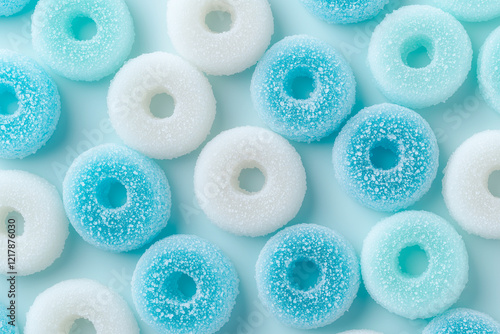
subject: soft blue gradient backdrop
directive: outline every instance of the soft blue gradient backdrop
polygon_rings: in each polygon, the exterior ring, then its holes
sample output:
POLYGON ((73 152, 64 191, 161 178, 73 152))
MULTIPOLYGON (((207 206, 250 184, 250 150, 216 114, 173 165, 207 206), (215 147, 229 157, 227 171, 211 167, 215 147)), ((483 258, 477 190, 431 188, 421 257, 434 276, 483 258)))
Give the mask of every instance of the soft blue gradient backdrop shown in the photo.
MULTIPOLYGON (((477 92, 476 67, 478 51, 488 34, 500 24, 499 19, 484 23, 464 24, 472 39, 474 54, 473 69, 463 87, 446 103, 419 111, 436 132, 441 150, 439 173, 430 192, 410 209, 424 209, 438 214, 450 220, 464 238, 470 255, 470 281, 456 306, 473 308, 488 313, 500 321, 500 241, 487 240, 468 235, 452 221, 446 210, 441 193, 442 171, 449 156, 460 143, 475 133, 483 130, 500 128, 500 115, 487 106, 477 92)), ((305 332, 284 327, 263 313, 258 301, 254 277, 254 265, 260 250, 268 238, 241 238, 224 232, 210 224, 195 203, 192 176, 199 149, 191 154, 174 160, 159 162, 170 181, 173 193, 173 212, 167 228, 161 233, 160 238, 176 233, 193 233, 208 239, 220 246, 234 261, 241 279, 241 292, 231 320, 219 333, 301 333, 305 332)), ((38 153, 21 161, 0 161, 0 169, 22 169, 44 177, 61 189, 61 178, 67 165, 74 159, 74 153, 105 142, 121 142, 107 122, 106 97, 110 76, 96 83, 78 83, 53 74, 62 95, 62 116, 54 137, 38 153)), ((331 227, 346 236, 353 244, 359 255, 363 239, 374 224, 387 215, 366 209, 349 198, 341 191, 333 175, 331 160, 331 152, 335 134, 318 143, 308 144, 293 144, 301 155, 307 172, 308 189, 303 206, 298 215, 290 224, 303 223, 315 223, 331 227)), ((130 278, 136 262, 145 249, 125 254, 110 254, 85 244, 72 228, 62 257, 46 270, 18 281, 18 321, 24 327, 25 315, 36 296, 45 289, 63 280, 84 277, 97 280, 114 288, 132 305, 130 293, 130 278)), ((345 53, 355 73, 358 85, 355 113, 364 107, 386 101, 375 86, 366 64, 367 47, 371 31, 382 18, 386 11, 373 20, 360 24, 341 26, 330 25, 319 21, 302 8, 298 0, 270 0, 275 19, 274 43, 288 35, 308 33, 330 43, 345 53)), ((251 102, 249 88, 253 67, 244 72, 230 77, 210 77, 218 103, 217 114, 210 138, 223 130, 242 125, 265 126, 257 117, 251 102)), ((428 321, 410 321, 390 313, 376 304, 362 287, 349 312, 332 325, 310 333, 333 333, 354 328, 367 328, 381 331, 388 334, 419 333, 428 321)), ((134 19, 137 37, 131 57, 159 50, 175 53, 168 38, 165 19, 166 0, 126 0, 134 19)), ((0 19, 0 48, 6 48, 34 56, 29 35, 30 18, 34 5, 33 1, 20 15, 0 19)), ((392 0, 396 6, 416 3, 412 0, 392 0)), ((154 332, 140 321, 142 333, 150 334, 154 332)), ((7 302, 6 293, 0 293, 0 302, 7 302)), ((6 291, 6 282, 1 280, 0 291, 6 291)))

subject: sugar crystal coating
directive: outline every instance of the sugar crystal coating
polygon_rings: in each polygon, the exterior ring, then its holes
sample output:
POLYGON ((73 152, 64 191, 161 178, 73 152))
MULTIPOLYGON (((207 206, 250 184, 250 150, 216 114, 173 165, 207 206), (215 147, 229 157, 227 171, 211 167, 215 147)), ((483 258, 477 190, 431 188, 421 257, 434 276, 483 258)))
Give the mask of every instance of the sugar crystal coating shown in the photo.
POLYGON ((167 5, 167 19, 168 33, 173 45, 179 54, 207 74, 218 75, 230 75, 241 72, 256 63, 269 46, 274 29, 274 21, 270 6, 267 0, 170 0, 167 5), (229 31, 218 33, 210 30, 205 21, 207 14, 216 11, 229 12, 232 22, 229 31))
POLYGON ((6 50, 0 50, 0 94, 11 94, 17 100, 18 108, 12 115, 0 109, 0 158, 11 159, 23 158, 34 153, 46 143, 55 131, 59 119, 61 108, 60 98, 57 87, 51 77, 33 60, 25 56, 6 50))
POLYGON ((134 39, 134 28, 132 18, 126 4, 123 0, 40 0, 36 6, 32 21, 32 36, 34 49, 42 60, 46 64, 59 74, 71 80, 86 81, 97 81, 117 70, 123 63, 130 53, 134 39), (96 35, 87 40, 80 40, 73 30, 74 20, 80 18, 89 18, 96 23, 97 29, 96 35))
POLYGON ((256 277, 259 297, 264 305, 279 321, 287 326, 304 329, 310 329, 325 326, 335 321, 347 311, 355 298, 359 287, 360 279, 360 271, 359 262, 353 247, 345 238, 328 228, 312 224, 302 224, 287 228, 275 235, 266 243, 259 256, 256 266, 256 277), (303 289, 294 278, 293 273, 298 271, 299 277, 305 277, 312 266, 303 265, 304 261, 313 263, 319 274, 315 285, 308 288, 303 289))
POLYGON ((338 24, 343 24, 356 23, 370 19, 377 15, 390 0, 356 0, 352 1, 340 0, 300 0, 306 9, 319 18, 329 23, 338 24))
POLYGON ((18 327, 16 322, 15 321, 16 326, 12 326, 12 325, 8 323, 12 321, 8 316, 10 312, 5 305, 1 304, 0 305, 0 332, 3 334, 18 334, 18 327))
POLYGON ((497 0, 476 0, 472 1, 468 0, 433 0, 432 4, 451 14, 461 21, 478 22, 487 21, 500 16, 500 2, 497 0))
POLYGON ((210 130, 215 117, 216 103, 209 81, 194 67, 179 57, 164 52, 158 52, 150 54, 143 55, 126 63, 112 81, 108 95, 108 107, 110 118, 114 128, 127 145, 152 158, 161 159, 170 159, 178 157, 193 151, 204 141, 210 130), (154 116, 150 110, 151 100, 156 94, 167 93, 173 97, 175 104, 173 114, 169 117, 161 119, 154 116))
POLYGON ((489 316, 480 312, 470 309, 460 308, 451 310, 439 316, 431 321, 425 328, 421 334, 473 334, 477 333, 486 334, 500 334, 500 324, 489 316))
POLYGON ((0 17, 3 16, 10 16, 15 14, 21 11, 30 1, 31 0, 0 0, 0 17))
POLYGON ((459 146, 449 159, 443 180, 443 196, 448 209, 452 217, 468 232, 485 238, 500 239, 500 198, 496 197, 489 191, 488 184, 489 175, 500 168, 500 130, 487 130, 474 135, 459 146))
POLYGON ((479 85, 482 95, 490 106, 495 110, 500 113, 500 28, 496 28, 489 36, 482 47, 480 53, 478 60, 478 75, 479 85))
MULTIPOLYGON (((4 222, 10 213, 14 211, 20 214, 24 220, 24 230, 22 234, 16 236, 16 257, 15 270, 19 276, 30 275, 45 269, 53 263, 62 253, 68 234, 68 223, 61 198, 55 187, 43 178, 23 171, 13 170, 1 170, 0 175, 0 221, 4 222)), ((8 238, 7 229, 3 228, 0 232, 0 251, 8 255, 8 238)), ((9 267, 7 256, 0 258, 0 273, 4 275, 12 271, 9 267)), ((18 233, 20 221, 16 221, 14 224, 18 233)))
POLYGON ((120 295, 107 287, 95 281, 87 279, 75 279, 61 282, 51 287, 38 295, 26 316, 26 326, 24 330, 24 334, 69 334, 75 320, 83 318, 89 320, 93 325, 97 334, 139 334, 139 328, 132 312, 127 304, 120 295))
POLYGON ((450 224, 437 215, 423 211, 407 211, 392 216, 383 220, 373 227, 364 241, 361 258, 361 266, 363 279, 366 289, 374 300, 389 311, 404 317, 411 319, 432 317, 443 312, 458 300, 468 280, 468 254, 461 236, 456 232, 450 224), (428 261, 427 269, 421 275, 412 275, 403 271, 399 262, 399 256, 404 249, 417 246, 424 250, 428 261))
POLYGON ((253 236, 261 236, 272 232, 286 224, 296 216, 302 204, 306 190, 306 175, 300 156, 289 142, 280 136, 266 129, 249 126, 235 128, 222 132, 206 145, 199 156, 195 167, 194 180, 195 193, 200 206, 211 221, 222 229, 238 235, 253 236), (261 190, 252 193, 240 188, 238 178, 243 169, 258 168, 266 178, 261 190))
POLYGON ((382 92, 391 102, 411 108, 425 108, 445 101, 455 93, 465 80, 471 68, 472 56, 472 48, 470 39, 462 25, 451 15, 439 9, 430 6, 414 5, 403 7, 386 16, 384 20, 377 26, 371 38, 368 51, 368 64, 377 84, 382 92), (420 68, 408 61, 408 55, 422 47, 426 49, 430 60, 428 65, 420 68))
POLYGON ((347 193, 362 204, 372 209, 380 211, 398 211, 411 205, 421 198, 429 189, 436 175, 438 166, 439 151, 436 138, 428 123, 420 115, 409 109, 391 104, 381 104, 366 108, 349 120, 336 139, 333 150, 333 162, 336 179, 347 193), (395 165, 388 169, 375 165, 372 161, 374 149, 382 148, 393 152, 398 157, 395 165))
POLYGON ((196 236, 182 235, 175 235, 159 241, 149 248, 140 259, 134 272, 132 283, 132 295, 137 309, 142 319, 160 333, 171 334, 186 334, 190 333, 205 334, 215 333, 228 321, 237 297, 239 281, 237 273, 231 261, 215 246, 209 242, 196 236), (179 281, 182 275, 188 276, 196 286, 196 292, 191 296, 187 296, 179 287, 179 281))
POLYGON ((132 150, 122 146, 111 144, 107 144, 96 147, 85 152, 78 157, 69 168, 63 183, 63 195, 65 208, 70 221, 75 229, 85 241, 99 248, 110 251, 119 252, 128 251, 139 248, 152 241, 166 225, 170 215, 171 203, 171 195, 168 181, 163 171, 155 162, 132 150), (118 206, 112 202, 109 194, 110 190, 119 187, 124 187, 126 192, 126 199, 124 205, 118 206))
POLYGON ((322 139, 337 130, 349 115, 355 102, 356 83, 353 72, 346 60, 331 46, 316 38, 305 35, 299 35, 286 38, 276 44, 266 53, 257 66, 252 79, 251 88, 252 98, 259 115, 271 129, 289 139, 298 141, 309 142, 322 139), (295 80, 305 77, 313 80, 313 92, 305 99, 296 96, 293 86, 295 80))

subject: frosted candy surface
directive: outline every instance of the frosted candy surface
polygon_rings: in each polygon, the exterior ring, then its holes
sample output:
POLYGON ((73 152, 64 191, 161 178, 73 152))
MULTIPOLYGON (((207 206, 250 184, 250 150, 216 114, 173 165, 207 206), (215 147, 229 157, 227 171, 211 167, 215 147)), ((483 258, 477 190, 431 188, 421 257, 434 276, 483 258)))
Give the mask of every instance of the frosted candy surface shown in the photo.
POLYGON ((422 197, 429 189, 437 173, 439 151, 436 138, 428 123, 418 114, 406 108, 391 104, 381 104, 366 108, 349 120, 336 139, 333 150, 333 162, 336 178, 339 183, 348 194, 362 204, 372 209, 380 211, 396 211, 410 206, 422 197), (372 162, 372 156, 379 147, 393 152, 397 156, 395 165, 391 168, 385 169, 372 162))
POLYGON ((428 6, 415 5, 403 7, 386 16, 380 25, 375 29, 370 42, 368 53, 368 64, 377 84, 382 92, 391 102, 412 108, 425 108, 445 101, 454 94, 463 83, 471 69, 472 53, 471 41, 462 25, 451 15, 439 9, 428 6), (426 49, 430 60, 428 65, 420 68, 414 67, 408 61, 409 54, 422 47, 426 49))
POLYGON ((97 334, 139 334, 139 328, 132 312, 127 304, 120 295, 97 282, 87 279, 77 279, 64 281, 55 285, 38 295, 27 314, 24 334, 69 334, 74 321, 81 318, 89 320, 93 325, 97 334))
POLYGON ((33 15, 32 26, 33 48, 42 60, 57 73, 69 79, 83 81, 95 81, 113 73, 121 66, 130 53, 134 39, 134 28, 132 18, 124 1, 120 0, 39 0, 33 15), (82 18, 89 18, 94 21, 97 27, 97 34, 88 40, 79 40, 74 34, 72 26, 73 19, 82 18))
POLYGON ((15 14, 21 11, 30 1, 31 0, 0 0, 0 17, 3 16, 10 16, 15 14))
POLYGON ((127 251, 139 248, 150 242, 166 225, 170 215, 171 203, 170 189, 166 176, 159 166, 151 160, 132 150, 125 147, 112 144, 106 144, 94 148, 85 152, 77 158, 69 168, 63 183, 63 195, 65 208, 71 223, 84 240, 97 247, 105 250, 118 252, 127 251), (108 194, 112 187, 125 187, 126 195, 126 202, 121 206, 115 206, 110 200, 108 194))
POLYGON ((207 334, 215 333, 228 321, 238 293, 239 280, 235 268, 228 258, 215 246, 209 242, 196 236, 180 235, 175 235, 162 240, 154 244, 140 259, 135 270, 132 281, 132 293, 135 305, 142 319, 160 333, 173 334, 186 334, 190 333, 207 334), (182 275, 187 275, 193 280, 196 286, 196 291, 193 296, 187 297, 179 287, 179 280, 182 275))
MULTIPOLYGON (((480 53, 478 60, 478 77, 480 89, 483 96, 490 106, 498 112, 500 113, 500 28, 498 28, 492 32, 482 47, 480 53)), ((500 2, 498 2, 498 3, 500 7, 500 2)))
POLYGON ((389 1, 390 0, 301 0, 305 8, 307 8, 312 14, 329 23, 340 24, 356 23, 370 19, 376 16, 389 1))
MULTIPOLYGON (((24 222, 24 232, 16 237, 16 258, 15 271, 22 276, 32 274, 43 270, 52 264, 62 253, 68 233, 68 223, 61 198, 55 187, 44 179, 26 172, 14 170, 1 170, 0 175, 0 221, 4 223, 10 212, 16 212, 22 215, 24 222)), ((6 228, 1 228, 0 233, 0 251, 4 254, 8 254, 8 237, 6 228)), ((5 274, 10 271, 6 256, 0 259, 0 274, 5 274)), ((20 222, 16 220, 16 231, 20 231, 20 222)))
POLYGON ((294 148, 282 137, 266 129, 256 127, 246 126, 232 129, 223 132, 210 141, 204 148, 199 156, 195 167, 194 182, 195 193, 200 206, 211 221, 222 229, 238 235, 253 236, 260 236, 270 233, 283 226, 296 216, 302 204, 306 190, 306 174, 300 157, 294 148), (240 188, 238 179, 242 169, 257 168, 263 173, 265 180, 261 191, 251 193, 240 188))
POLYGON ((480 312, 474 310, 461 308, 462 309, 457 309, 451 310, 436 318, 431 321, 428 326, 424 329, 423 334, 473 334, 477 333, 486 334, 500 334, 500 324, 489 316, 480 312))
POLYGON ((111 121, 116 131, 127 145, 150 157, 158 159, 172 159, 188 153, 195 149, 204 141, 210 130, 215 117, 216 103, 209 81, 194 67, 179 57, 164 52, 158 52, 150 54, 143 55, 126 63, 112 81, 108 95, 108 108, 111 121), (175 102, 173 115, 164 119, 155 117, 150 110, 150 104, 154 95, 166 93, 172 96, 175 102))
POLYGON ((468 0, 433 0, 433 5, 447 11, 458 19, 463 21, 476 22, 488 21, 500 16, 500 2, 497 0, 476 0, 472 1, 468 0))
POLYGON ((464 242, 460 236, 449 223, 437 215, 423 211, 408 211, 391 216, 383 220, 373 227, 364 241, 361 258, 361 264, 363 279, 368 292, 376 302, 391 312, 410 319, 431 317, 443 312, 457 301, 463 290, 468 280, 468 257, 464 242), (404 249, 418 245, 425 252, 428 262, 427 268, 421 275, 410 275, 402 270, 399 261, 399 256, 404 249))
POLYGON ((16 321, 15 325, 15 327, 9 324, 9 320, 10 322, 12 320, 6 316, 8 316, 8 312, 7 307, 2 304, 0 304, 0 332, 3 334, 19 334, 18 329, 17 331, 18 325, 16 321))
POLYGON ((206 73, 214 75, 230 75, 241 72, 256 63, 269 46, 274 29, 274 20, 268 0, 170 0, 167 5, 167 21, 168 33, 173 45, 180 55, 206 73), (206 15, 215 11, 220 11, 230 13, 232 22, 230 30, 219 33, 211 31, 205 22, 206 15))
POLYGON ((451 156, 446 167, 443 182, 443 194, 445 202, 452 217, 468 232, 485 238, 500 239, 500 199, 491 194, 488 188, 488 179, 492 172, 500 169, 500 131, 484 131, 473 136, 464 142, 451 156))
POLYGON ((370 330, 350 330, 348 331, 346 331, 338 334, 382 334, 382 333, 370 330))
POLYGON ((0 93, 15 95, 19 107, 12 115, 0 109, 0 158, 10 159, 23 158, 34 153, 46 143, 55 131, 61 111, 60 99, 57 87, 53 81, 43 69, 33 60, 25 56, 6 50, 0 50, 0 93))
POLYGON ((285 38, 276 44, 266 53, 257 66, 252 79, 251 90, 254 105, 259 115, 272 130, 292 140, 307 142, 318 140, 329 135, 336 130, 350 114, 355 101, 355 91, 356 84, 353 72, 345 59, 331 46, 316 38, 305 35, 298 35, 285 38), (305 99, 297 98, 293 88, 294 81, 304 77, 313 80, 314 91, 305 99))
POLYGON ((325 326, 335 321, 347 311, 355 298, 359 287, 360 279, 359 261, 353 248, 344 237, 325 227, 312 224, 302 224, 287 228, 274 236, 266 243, 259 256, 256 266, 256 277, 259 297, 268 310, 281 322, 286 325, 297 328, 308 329, 325 326), (301 289, 293 275, 294 270, 306 277, 312 266, 297 267, 304 261, 312 262, 319 272, 316 284, 308 289, 301 289))

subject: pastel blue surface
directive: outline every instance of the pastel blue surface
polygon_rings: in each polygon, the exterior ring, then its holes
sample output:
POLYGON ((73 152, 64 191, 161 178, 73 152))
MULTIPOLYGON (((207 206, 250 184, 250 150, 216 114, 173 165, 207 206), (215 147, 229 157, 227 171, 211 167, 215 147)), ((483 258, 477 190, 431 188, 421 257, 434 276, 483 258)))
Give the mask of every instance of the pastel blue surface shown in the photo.
POLYGON ((99 146, 87 151, 78 157, 69 168, 63 183, 63 199, 66 212, 71 223, 84 240, 95 246, 105 250, 119 252, 134 250, 143 246, 152 241, 167 224, 171 208, 171 196, 170 189, 166 176, 156 163, 135 151, 125 147, 112 144, 99 146), (124 193, 120 194, 120 187, 124 193))
POLYGON ((478 77, 481 93, 490 106, 500 113, 500 28, 498 28, 492 32, 482 47, 481 50, 478 61, 478 77))
POLYGON ((364 242, 361 258, 361 266, 364 283, 369 293, 378 303, 392 312, 410 319, 433 317, 443 312, 456 302, 461 294, 468 280, 468 254, 462 239, 449 223, 435 214, 423 211, 406 211, 385 219, 373 227, 364 242), (425 254, 427 262, 422 272, 406 272, 402 263, 404 251, 416 246, 420 248, 425 254))
POLYGON ((343 123, 350 113, 355 101, 355 78, 349 65, 340 53, 326 43, 314 37, 303 35, 288 37, 275 44, 263 57, 258 64, 252 77, 251 90, 254 105, 260 116, 271 129, 289 139, 298 141, 307 142, 319 140, 331 134, 343 123), (313 90, 309 95, 294 85, 299 78, 307 78, 312 81, 313 90))
POLYGON ((30 1, 31 0, 0 0, 0 17, 3 16, 10 16, 15 14, 22 10, 30 1))
POLYGON ((127 58, 131 50, 135 35, 133 21, 126 4, 123 0, 40 0, 34 12, 32 28, 33 40, 33 47, 44 62, 56 72, 72 80, 96 81, 117 71, 127 58), (82 24, 82 20, 91 20, 96 27, 95 35, 88 39, 82 38, 74 32, 82 24))
POLYGON ((185 334, 195 333, 202 334, 214 333, 218 330, 229 320, 238 292, 239 279, 236 271, 230 260, 215 246, 209 242, 196 236, 176 235, 157 242, 141 257, 135 270, 132 282, 132 291, 134 302, 141 317, 160 333, 185 334), (188 283, 181 281, 183 275, 188 277, 196 287, 190 294, 188 283))
POLYGON ((357 294, 360 282, 360 269, 359 262, 353 247, 345 238, 328 228, 313 224, 302 224, 287 228, 273 236, 266 244, 260 254, 256 266, 256 277, 259 296, 263 304, 279 321, 288 326, 297 328, 308 329, 322 327, 335 321, 348 310, 357 294))
MULTIPOLYGON (((500 18, 487 22, 464 25, 472 40, 474 55, 472 70, 464 84, 446 103, 418 110, 435 131, 440 150, 440 165, 437 176, 429 192, 410 209, 433 211, 448 220, 463 237, 468 249, 471 268, 469 282, 454 307, 467 307, 487 313, 498 321, 500 317, 498 302, 500 298, 500 266, 491 265, 500 257, 500 242, 470 235, 463 231, 448 213, 441 194, 442 171, 451 153, 465 140, 475 133, 488 129, 500 129, 500 115, 488 106, 479 94, 476 73, 477 55, 487 36, 500 25, 500 18)), ((188 155, 169 161, 156 161, 167 175, 172 191, 172 215, 167 226, 155 240, 179 233, 198 235, 216 244, 234 263, 240 278, 240 292, 230 320, 217 334, 251 333, 304 334, 304 330, 288 328, 267 312, 259 301, 255 278, 255 264, 262 248, 271 236, 255 238, 238 237, 222 231, 210 222, 196 203, 193 186, 194 167, 202 147, 188 155)), ((122 143, 111 126, 107 114, 106 98, 110 77, 92 84, 65 79, 46 68, 57 84, 62 98, 61 120, 54 134, 47 144, 35 154, 21 160, 0 160, 0 168, 24 170, 44 177, 62 191, 62 181, 68 167, 78 154, 94 146, 109 142, 122 143)), ((381 219, 390 215, 366 208, 346 194, 335 179, 332 164, 332 148, 337 132, 320 141, 309 144, 291 142, 301 156, 307 175, 308 188, 301 211, 287 226, 308 222, 330 227, 347 238, 359 254, 364 240, 370 229, 381 219)), ((357 83, 357 98, 353 114, 366 107, 388 101, 375 85, 366 62, 368 43, 373 29, 387 13, 403 4, 401 0, 392 0, 377 18, 358 24, 346 25, 330 25, 314 17, 297 0, 270 0, 276 28, 272 44, 292 35, 306 34, 319 38, 339 50, 349 62, 355 74, 357 83)), ((31 276, 18 278, 17 312, 19 326, 24 327, 26 313, 37 295, 49 287, 63 280, 75 278, 95 279, 121 294, 133 309, 130 280, 134 269, 145 248, 126 253, 109 253, 88 244, 71 228, 63 255, 50 268, 31 276)), ((266 127, 253 107, 249 89, 254 67, 229 77, 209 77, 217 102, 217 113, 212 131, 205 143, 224 130, 245 125, 266 127)), ((332 324, 312 331, 316 334, 331 334, 354 328, 368 328, 387 334, 420 334, 429 320, 410 320, 388 312, 371 298, 362 284, 357 296, 348 312, 332 324)), ((165 16, 167 2, 162 0, 125 0, 134 19, 137 36, 130 58, 156 51, 175 52, 166 33, 167 26, 165 16)), ((0 19, 0 46, 36 58, 29 33, 34 5, 34 0, 19 15, 0 19)), ((142 334, 158 333, 136 314, 142 334)), ((6 291, 7 282, 0 278, 0 291, 6 291)), ((421 3, 425 0, 404 0, 404 4, 421 3)), ((0 302, 8 303, 6 294, 0 292, 0 302)))
POLYGON ((375 17, 390 0, 359 0, 355 1, 337 0, 300 0, 307 9, 313 14, 326 22, 340 24, 357 23, 375 17))
POLYGON ((47 142, 54 132, 60 116, 61 108, 60 96, 56 85, 49 75, 33 60, 25 56, 6 50, 0 50, 0 98, 5 99, 10 97, 17 102, 17 109, 12 113, 7 109, 8 105, 0 106, 0 158, 13 159, 23 158, 34 153, 47 142))
POLYGON ((438 166, 439 151, 436 138, 428 123, 418 114, 409 109, 391 104, 381 104, 366 108, 350 119, 337 137, 333 150, 333 163, 337 180, 347 193, 364 205, 377 211, 398 211, 411 205, 421 198, 430 188, 437 172, 438 166), (384 161, 376 161, 385 150, 389 155, 393 154, 395 159, 392 164, 384 165, 384 161))
POLYGON ((457 309, 451 310, 440 316, 432 320, 430 324, 424 329, 423 334, 467 334, 471 333, 492 334, 500 334, 500 324, 488 315, 482 313, 474 310, 461 308, 463 309, 457 309))

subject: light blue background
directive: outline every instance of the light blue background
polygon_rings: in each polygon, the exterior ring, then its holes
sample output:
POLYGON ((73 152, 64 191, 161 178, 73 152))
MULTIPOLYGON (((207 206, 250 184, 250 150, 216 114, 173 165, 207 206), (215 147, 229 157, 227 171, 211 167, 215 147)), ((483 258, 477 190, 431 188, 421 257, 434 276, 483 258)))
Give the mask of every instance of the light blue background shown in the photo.
MULTIPOLYGON (((465 240, 470 256, 470 281, 456 306, 473 308, 488 313, 500 321, 500 242, 467 235, 448 215, 441 194, 442 171, 449 156, 459 144, 476 132, 500 128, 500 116, 487 106, 477 93, 476 64, 478 51, 488 34, 500 24, 500 18, 486 23, 463 23, 471 37, 474 50, 473 69, 463 87, 446 103, 419 111, 436 132, 441 152, 439 173, 430 192, 411 209, 424 209, 438 214, 451 221, 465 240)), ((262 313, 258 300, 254 278, 254 264, 262 247, 268 238, 245 238, 233 236, 213 226, 195 203, 192 176, 199 149, 189 155, 170 161, 159 161, 171 184, 173 192, 173 212, 167 228, 161 234, 159 239, 175 233, 192 233, 207 238, 221 247, 235 263, 241 279, 241 292, 231 320, 219 333, 301 333, 305 331, 284 328, 272 318, 262 313), (238 326, 249 321, 253 326, 245 326, 245 331, 238 332, 238 326)), ((62 99, 62 115, 57 131, 47 145, 36 154, 23 160, 0 161, 0 169, 22 169, 44 177, 60 189, 65 167, 74 159, 74 152, 81 152, 96 144, 121 141, 107 123, 106 97, 110 76, 96 83, 73 82, 54 74, 49 70, 58 84, 62 99)), ((307 173, 308 189, 304 203, 298 215, 289 225, 303 222, 320 224, 333 228, 347 237, 360 253, 363 239, 374 224, 387 215, 366 209, 349 198, 340 189, 332 173, 331 152, 335 134, 318 143, 294 145, 302 157, 307 173)), ((18 322, 24 327, 26 313, 37 295, 54 284, 67 279, 84 277, 94 279, 115 289, 132 305, 130 293, 130 278, 137 261, 144 249, 125 254, 110 254, 87 245, 72 228, 61 258, 45 271, 18 280, 18 322)), ((303 9, 298 0, 270 0, 275 19, 274 43, 288 35, 305 33, 318 37, 332 44, 345 54, 352 66, 358 82, 357 99, 353 114, 364 107, 386 101, 375 86, 365 61, 369 37, 373 29, 388 11, 386 10, 375 19, 361 24, 342 26, 329 25, 318 20, 303 9)), ((242 125, 265 126, 257 117, 251 102, 249 90, 253 67, 244 72, 230 77, 210 77, 218 104, 216 118, 209 140, 223 130, 242 125)), ((428 321, 410 321, 390 313, 376 304, 362 287, 349 312, 332 325, 310 332, 319 333, 331 333, 354 328, 369 328, 389 334, 404 333, 419 333, 428 321)), ((131 57, 159 50, 175 53, 167 35, 165 18, 166 0, 126 0, 135 22, 136 40, 131 57)), ((33 3, 19 15, 8 18, 0 18, 0 47, 34 56, 30 39, 30 16, 34 7, 33 3)), ((413 4, 413 0, 392 0, 393 6, 413 4)), ((142 334, 154 333, 147 325, 139 321, 142 334)), ((1 292, 0 302, 7 302, 6 293, 1 292)), ((2 279, 0 291, 5 291, 6 283, 2 279)))

